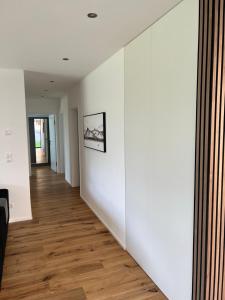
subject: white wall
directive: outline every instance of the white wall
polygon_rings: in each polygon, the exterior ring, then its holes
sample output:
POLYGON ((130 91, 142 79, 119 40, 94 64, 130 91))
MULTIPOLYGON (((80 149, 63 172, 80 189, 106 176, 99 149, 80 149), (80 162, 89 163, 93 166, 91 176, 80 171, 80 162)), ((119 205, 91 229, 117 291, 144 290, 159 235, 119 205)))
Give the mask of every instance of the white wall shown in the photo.
POLYGON ((70 109, 69 113, 69 117, 70 139, 70 149, 71 169, 71 185, 74 187, 79 187, 80 185, 80 178, 79 159, 79 142, 78 123, 78 109, 70 109))
POLYGON ((44 115, 57 114, 59 113, 60 103, 60 99, 56 99, 40 98, 29 98, 29 96, 26 100, 27 112, 28 115, 37 114, 44 115))
POLYGON ((76 187, 80 186, 80 180, 79 159, 79 141, 78 120, 78 105, 77 92, 78 94, 77 86, 76 86, 70 90, 68 94, 68 104, 69 112, 68 116, 69 120, 69 127, 70 147, 70 151, 71 171, 70 170, 71 177, 71 186, 76 187))
POLYGON ((70 150, 70 146, 71 140, 70 142, 69 125, 69 107, 68 96, 66 95, 61 99, 60 108, 60 113, 62 117, 63 121, 63 129, 64 153, 64 165, 65 175, 65 179, 70 185, 71 183, 71 165, 70 150))
POLYGON ((191 300, 192 282, 193 219, 194 201, 194 173, 195 139, 196 89, 197 62, 198 26, 198 0, 185 0, 125 48, 125 129, 126 183, 126 211, 127 249, 137 261, 158 285, 170 300, 191 300))
POLYGON ((79 109, 80 121, 80 147, 81 191, 81 196, 102 220, 121 244, 125 247, 125 181, 124 158, 124 50, 121 50, 85 78, 79 85, 79 95, 80 105, 79 109), (83 115, 97 113, 99 112, 106 112, 107 142, 107 153, 103 153, 83 147, 83 115))
POLYGON ((56 121, 56 117, 53 113, 53 115, 49 115, 49 133, 50 151, 50 163, 51 169, 55 172, 57 172, 57 168, 59 157, 58 159, 57 150, 57 130, 56 121))
POLYGON ((59 125, 59 131, 63 133, 63 137, 61 142, 65 143, 64 144, 63 151, 64 155, 65 175, 66 181, 73 187, 80 187, 80 181, 79 158, 79 143, 78 120, 78 86, 76 85, 68 91, 66 95, 61 98, 60 106, 59 125))
POLYGON ((61 173, 65 173, 65 163, 64 146, 64 125, 63 114, 61 113, 59 114, 58 123, 58 148, 59 150, 57 154, 59 158, 58 163, 58 172, 61 173))
POLYGON ((10 210, 10 221, 20 221, 32 219, 30 198, 29 175, 28 150, 27 138, 26 115, 24 80, 24 75, 22 70, 12 70, 0 69, 0 138, 1 142, 0 153, 0 188, 9 188, 10 202, 13 206, 10 210), (6 153, 12 153, 12 162, 8 163, 6 161, 6 153), (10 130, 12 135, 5 135, 5 130, 10 130))

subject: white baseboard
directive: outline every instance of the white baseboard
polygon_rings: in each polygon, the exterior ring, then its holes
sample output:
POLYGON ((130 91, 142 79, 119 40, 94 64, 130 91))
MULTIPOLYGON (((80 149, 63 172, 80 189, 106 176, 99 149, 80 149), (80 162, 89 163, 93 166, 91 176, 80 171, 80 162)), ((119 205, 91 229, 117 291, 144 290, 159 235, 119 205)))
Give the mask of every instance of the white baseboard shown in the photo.
POLYGON ((20 218, 10 218, 9 223, 23 222, 27 221, 31 221, 32 219, 32 217, 24 217, 20 218))
POLYGON ((81 198, 93 212, 97 217, 104 225, 109 231, 116 240, 120 245, 123 249, 124 250, 126 250, 126 246, 117 235, 109 226, 105 221, 102 216, 100 216, 99 212, 87 201, 83 195, 81 195, 80 194, 81 198))

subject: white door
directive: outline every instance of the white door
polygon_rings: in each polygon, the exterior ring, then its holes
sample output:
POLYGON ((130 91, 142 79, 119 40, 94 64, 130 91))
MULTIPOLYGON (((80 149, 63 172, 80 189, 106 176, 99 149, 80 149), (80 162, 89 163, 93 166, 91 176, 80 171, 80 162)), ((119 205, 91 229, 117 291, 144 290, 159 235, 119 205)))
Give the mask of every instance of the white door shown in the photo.
POLYGON ((56 138, 55 119, 55 115, 50 115, 49 118, 49 129, 50 147, 50 152, 51 164, 51 168, 53 171, 57 172, 57 157, 56 142, 56 138))

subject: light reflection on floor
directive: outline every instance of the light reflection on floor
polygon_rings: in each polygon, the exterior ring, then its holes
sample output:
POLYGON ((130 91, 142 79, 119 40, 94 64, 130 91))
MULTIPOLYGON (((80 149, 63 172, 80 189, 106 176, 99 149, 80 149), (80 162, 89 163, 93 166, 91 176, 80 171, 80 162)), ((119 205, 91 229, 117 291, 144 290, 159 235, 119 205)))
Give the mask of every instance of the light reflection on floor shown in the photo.
POLYGON ((36 163, 39 164, 48 163, 48 159, 46 155, 45 150, 41 148, 36 148, 36 163))

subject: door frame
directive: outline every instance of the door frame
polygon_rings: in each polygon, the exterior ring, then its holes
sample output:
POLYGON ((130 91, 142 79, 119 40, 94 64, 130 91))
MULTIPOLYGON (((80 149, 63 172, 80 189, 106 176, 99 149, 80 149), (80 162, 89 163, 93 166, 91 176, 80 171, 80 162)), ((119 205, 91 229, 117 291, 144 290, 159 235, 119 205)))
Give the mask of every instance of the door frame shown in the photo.
MULTIPOLYGON (((32 167, 49 166, 51 165, 51 161, 50 146, 49 128, 49 119, 48 117, 38 116, 31 116, 33 117, 28 117, 29 121, 29 123, 30 125, 30 121, 33 121, 33 124, 35 119, 42 119, 47 121, 47 130, 48 142, 47 140, 48 146, 48 163, 32 163, 32 159, 31 159, 31 163, 30 161, 32 167)), ((32 158, 32 148, 36 149, 34 145, 31 145, 31 137, 32 133, 30 132, 29 131, 30 141, 30 154, 31 158, 32 158)), ((36 160, 36 151, 34 151, 35 153, 35 162, 36 160)), ((29 130, 31 129, 29 125, 29 130)), ((34 136, 34 140, 35 142, 35 138, 34 136)), ((35 135, 34 132, 33 134, 35 135)), ((34 126, 33 127, 34 129, 34 126)))

